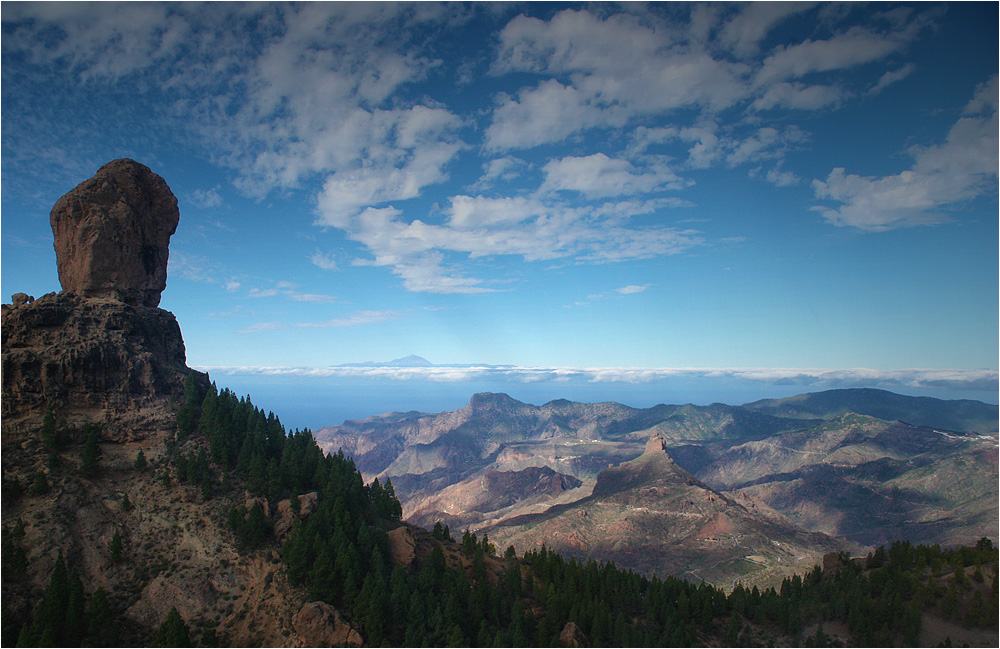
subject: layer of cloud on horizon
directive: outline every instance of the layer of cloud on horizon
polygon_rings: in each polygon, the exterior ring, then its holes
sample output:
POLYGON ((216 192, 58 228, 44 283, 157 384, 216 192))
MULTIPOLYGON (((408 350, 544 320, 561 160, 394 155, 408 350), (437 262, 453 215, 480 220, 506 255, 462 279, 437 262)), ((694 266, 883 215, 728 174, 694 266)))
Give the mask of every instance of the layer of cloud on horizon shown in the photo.
POLYGON ((208 366, 194 368, 211 374, 314 378, 332 377, 349 379, 403 381, 422 381, 452 383, 488 380, 512 383, 565 383, 572 382, 640 384, 674 380, 707 379, 733 379, 779 385, 790 385, 825 389, 863 387, 887 389, 899 388, 997 392, 1000 387, 1000 373, 995 370, 936 370, 918 369, 880 370, 861 368, 843 369, 765 368, 569 368, 456 365, 434 365, 417 367, 271 367, 249 366, 236 367, 208 366))

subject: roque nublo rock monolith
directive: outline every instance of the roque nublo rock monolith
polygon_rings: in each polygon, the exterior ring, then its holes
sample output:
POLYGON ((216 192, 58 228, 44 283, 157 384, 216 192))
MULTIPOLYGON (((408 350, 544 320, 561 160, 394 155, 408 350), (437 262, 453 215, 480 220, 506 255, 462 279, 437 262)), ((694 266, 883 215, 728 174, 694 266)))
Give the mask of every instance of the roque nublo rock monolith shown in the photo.
POLYGON ((2 408, 5 440, 25 433, 38 423, 39 414, 51 409, 65 421, 102 421, 104 439, 122 441, 141 438, 151 431, 164 430, 164 417, 172 421, 162 403, 181 393, 188 374, 181 331, 173 314, 156 307, 165 288, 169 239, 180 221, 176 199, 164 180, 144 165, 125 158, 105 164, 96 174, 59 199, 50 215, 62 292, 34 298, 19 292, 2 309, 2 408))
POLYGON ((129 159, 117 159, 101 167, 93 177, 81 183, 57 201, 50 214, 60 282, 64 291, 76 293, 83 297, 116 297, 125 303, 157 307, 166 284, 169 238, 176 230, 179 219, 177 200, 163 179, 144 165, 129 159))

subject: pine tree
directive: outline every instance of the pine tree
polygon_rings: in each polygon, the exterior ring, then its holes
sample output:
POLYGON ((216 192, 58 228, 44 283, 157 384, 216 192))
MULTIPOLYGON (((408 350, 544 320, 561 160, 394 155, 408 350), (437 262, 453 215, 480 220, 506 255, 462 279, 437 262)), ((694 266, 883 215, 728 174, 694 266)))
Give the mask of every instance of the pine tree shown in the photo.
POLYGON ((43 495, 49 491, 49 486, 45 472, 39 470, 35 473, 30 490, 32 495, 43 495))
POLYGON ((68 580, 68 592, 66 608, 63 625, 63 642, 69 646, 80 646, 87 631, 85 612, 86 598, 82 582, 75 569, 70 572, 68 580))
POLYGON ((59 446, 59 441, 57 437, 57 432, 54 411, 49 405, 43 418, 43 422, 39 432, 44 445, 48 450, 53 451, 59 446))
POLYGON ((144 452, 140 449, 136 456, 132 466, 135 471, 139 472, 143 472, 146 468, 148 463, 144 452))
POLYGON ((91 597, 88 603, 86 617, 88 625, 87 638, 87 645, 95 647, 114 647, 119 646, 117 634, 117 625, 111 612, 106 592, 100 586, 91 597))
POLYGON ((198 383, 195 375, 192 371, 187 377, 181 406, 178 410, 176 418, 178 433, 181 438, 188 436, 196 430, 199 421, 202 397, 198 383))
POLYGON ((99 430, 95 427, 90 427, 85 434, 84 448, 81 455, 81 473, 87 477, 94 477, 100 472, 99 462, 101 455, 101 450, 99 444, 99 430))
POLYGON ((206 471, 203 475, 200 486, 201 490, 202 499, 206 501, 212 499, 213 489, 213 485, 210 473, 206 471))
MULTIPOLYGON (((989 625, 991 621, 991 616, 980 590, 976 590, 973 596, 972 601, 963 619, 963 624, 968 627, 989 625)), ((994 608, 992 617, 994 624, 996 620, 996 612, 994 608)))
POLYGON ((116 530, 113 536, 110 546, 110 555, 113 563, 120 563, 123 558, 123 554, 124 550, 122 540, 119 532, 116 530))
POLYGON ((172 607, 164 621, 154 634, 152 641, 152 646, 157 647, 188 647, 192 646, 189 629, 187 625, 181 617, 175 607, 172 607))
POLYGON ((31 625, 31 634, 35 641, 37 646, 58 646, 62 644, 63 632, 65 625, 65 618, 69 600, 69 577, 61 550, 57 557, 49 583, 40 606, 36 612, 31 625))

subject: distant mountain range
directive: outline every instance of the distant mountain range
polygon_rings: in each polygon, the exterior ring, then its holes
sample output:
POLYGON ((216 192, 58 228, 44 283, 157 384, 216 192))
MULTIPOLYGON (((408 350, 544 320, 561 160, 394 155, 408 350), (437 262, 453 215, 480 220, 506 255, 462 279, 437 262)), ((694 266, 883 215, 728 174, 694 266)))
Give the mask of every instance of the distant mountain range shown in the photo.
POLYGON ((925 426, 950 431, 997 433, 997 407, 972 400, 945 400, 927 397, 905 396, 883 390, 866 388, 854 388, 804 394, 781 399, 767 399, 746 404, 742 407, 781 417, 814 418, 826 419, 847 412, 853 412, 887 420, 898 420, 918 426, 925 426))
POLYGON ((323 448, 348 452, 365 475, 391 478, 409 521, 429 527, 439 520, 455 529, 482 531, 501 546, 511 543, 521 552, 544 544, 570 556, 613 560, 619 565, 648 573, 693 575, 726 586, 736 579, 765 585, 812 564, 832 549, 854 551, 896 539, 951 545, 997 536, 997 407, 978 402, 909 397, 875 389, 845 389, 731 406, 662 405, 636 409, 613 402, 589 404, 558 400, 534 407, 503 394, 480 393, 460 410, 436 414, 392 413, 319 430, 314 435, 323 448), (650 439, 663 446, 653 461, 648 456, 650 439))

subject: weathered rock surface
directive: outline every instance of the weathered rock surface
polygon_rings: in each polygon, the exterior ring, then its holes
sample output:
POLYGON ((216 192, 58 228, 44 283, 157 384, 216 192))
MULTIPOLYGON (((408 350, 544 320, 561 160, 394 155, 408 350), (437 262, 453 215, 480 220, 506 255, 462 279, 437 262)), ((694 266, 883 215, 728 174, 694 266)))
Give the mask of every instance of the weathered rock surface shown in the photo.
POLYGON ((329 647, 342 646, 359 647, 363 645, 362 639, 357 630, 345 621, 337 609, 322 601, 315 601, 305 605, 293 619, 293 626, 303 647, 329 647))
POLYGON ((91 178, 83 182, 58 200, 50 214, 60 282, 64 291, 73 292, 85 297, 114 297, 130 304, 157 307, 166 284, 169 238, 175 232, 179 219, 178 202, 164 180, 144 165, 129 159, 119 159, 106 164, 91 178))
POLYGON ((590 646, 589 640, 580 628, 573 622, 567 622, 560 634, 559 638, 561 646, 577 648, 590 646))
MULTIPOLYGON (((305 521, 317 508, 319 503, 319 494, 315 491, 298 495, 298 513, 293 509, 291 499, 281 500, 277 506, 277 516, 274 526, 274 532, 279 541, 283 541, 285 537, 291 530, 296 519, 305 521)), ((267 507, 267 503, 264 499, 264 507, 267 507)))
POLYGON ((188 370, 185 364, 185 349, 178 324, 171 313, 157 308, 133 305, 110 299, 85 299, 71 293, 61 293, 2 307, 2 413, 5 421, 4 437, 26 432, 50 406, 60 418, 70 421, 78 418, 105 423, 105 439, 122 441, 141 438, 149 429, 157 427, 157 407, 167 398, 181 393, 188 370))

